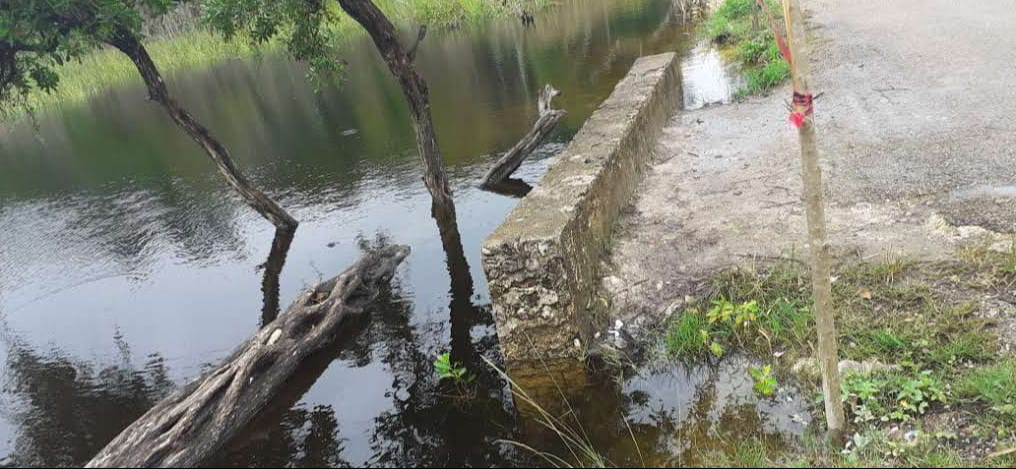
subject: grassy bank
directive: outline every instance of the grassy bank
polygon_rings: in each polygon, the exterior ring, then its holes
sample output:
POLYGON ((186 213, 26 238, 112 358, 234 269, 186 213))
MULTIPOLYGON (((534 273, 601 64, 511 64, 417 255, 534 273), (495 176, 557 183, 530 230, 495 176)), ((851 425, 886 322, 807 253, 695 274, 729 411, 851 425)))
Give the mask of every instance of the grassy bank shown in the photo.
MULTIPOLYGON (((759 10, 756 0, 724 0, 709 16, 702 27, 704 34, 742 67, 746 83, 744 87, 736 92, 737 97, 763 93, 779 85, 790 76, 789 66, 782 58, 768 22, 765 12, 759 10)), ((776 15, 778 24, 782 25, 779 2, 775 0, 767 0, 771 11, 776 15)))
MULTIPOLYGON (((102 48, 77 61, 68 63, 58 68, 60 79, 57 89, 48 93, 36 89, 27 96, 27 104, 34 110, 56 105, 72 105, 82 102, 101 89, 127 83, 140 83, 140 79, 132 63, 119 52, 109 48, 102 48)), ((543 9, 552 4, 552 0, 526 0, 507 2, 480 0, 374 0, 396 24, 420 23, 440 28, 456 28, 494 18, 515 15, 518 5, 530 12, 543 9)), ((232 59, 250 57, 261 51, 279 50, 279 44, 271 43, 258 48, 242 38, 226 42, 220 35, 198 28, 177 36, 152 39, 147 42, 150 53, 162 72, 168 74, 181 70, 204 67, 232 59)), ((363 32, 353 20, 342 14, 335 14, 336 22, 331 25, 339 41, 359 36, 363 32)), ((14 114, 1 117, 16 117, 14 114)))
MULTIPOLYGON (((1005 299, 1016 282, 1016 251, 997 251, 977 242, 960 250, 955 261, 930 263, 888 258, 881 262, 844 263, 836 269, 834 288, 841 359, 853 360, 843 375, 842 391, 853 438, 846 452, 821 445, 817 436, 785 454, 768 454, 761 443, 754 452, 750 441, 737 453, 711 455, 717 464, 728 463, 736 467, 760 464, 800 467, 844 466, 848 467, 953 466, 959 463, 988 467, 1014 467, 1016 453, 1005 453, 1016 444, 1016 358, 1001 348, 999 331, 1016 320, 1016 309, 1005 299)), ((820 397, 816 366, 808 359, 816 353, 808 274, 800 262, 784 261, 772 265, 741 268, 718 274, 704 289, 701 297, 670 321, 663 342, 671 360, 701 360, 735 351, 747 351, 774 369, 772 380, 756 372, 757 390, 790 381, 820 397)), ((819 403, 814 410, 820 428, 822 411, 819 403)))
MULTIPOLYGON (((71 105, 82 102, 98 91, 110 86, 142 81, 132 62, 120 52, 110 48, 104 48, 87 55, 81 61, 69 62, 58 69, 60 79, 58 87, 50 93, 34 89, 27 97, 27 104, 35 110, 58 104, 71 105)), ((256 53, 256 49, 247 43, 240 41, 225 42, 221 37, 210 32, 198 30, 168 39, 151 41, 148 46, 152 58, 164 73, 185 69, 206 66, 234 58, 247 57, 256 53)))

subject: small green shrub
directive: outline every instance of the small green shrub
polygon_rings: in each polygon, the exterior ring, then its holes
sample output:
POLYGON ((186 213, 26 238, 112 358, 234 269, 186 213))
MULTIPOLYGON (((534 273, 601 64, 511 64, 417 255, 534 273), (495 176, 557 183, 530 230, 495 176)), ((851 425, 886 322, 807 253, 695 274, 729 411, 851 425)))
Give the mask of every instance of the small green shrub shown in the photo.
POLYGON ((749 374, 755 382, 753 388, 758 395, 767 397, 775 394, 777 386, 777 380, 772 374, 772 369, 771 365, 765 365, 760 368, 753 367, 749 369, 749 374))
MULTIPOLYGON (((719 45, 732 48, 734 56, 744 70, 746 85, 734 95, 741 98, 746 95, 763 93, 777 86, 790 76, 790 67, 783 59, 774 36, 770 28, 766 13, 760 10, 755 0, 727 0, 720 4, 704 24, 703 29, 708 38, 719 45)), ((776 18, 780 17, 782 11, 778 1, 767 0, 770 10, 776 18)))
POLYGON ((849 414, 855 423, 899 421, 906 421, 919 415, 923 415, 934 402, 945 404, 947 400, 947 389, 943 382, 928 370, 904 374, 874 375, 853 374, 847 375, 841 383, 842 396, 849 414))
POLYGON ((465 382, 467 371, 465 368, 457 364, 452 363, 449 352, 445 352, 438 356, 434 363, 435 370, 441 380, 451 380, 457 383, 465 382))

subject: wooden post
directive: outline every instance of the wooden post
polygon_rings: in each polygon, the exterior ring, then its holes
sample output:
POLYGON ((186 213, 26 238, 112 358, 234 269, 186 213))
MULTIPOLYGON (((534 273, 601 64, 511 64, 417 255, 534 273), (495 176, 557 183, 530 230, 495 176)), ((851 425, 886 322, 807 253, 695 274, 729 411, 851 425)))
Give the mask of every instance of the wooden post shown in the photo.
POLYGON ((804 117, 798 130, 801 149, 801 168, 810 247, 810 254, 816 322, 818 335, 818 352, 823 381, 823 393, 829 436, 832 441, 840 440, 845 427, 845 419, 840 394, 840 380, 838 366, 838 350, 831 290, 831 264, 825 220, 822 179, 813 118, 811 114, 808 53, 805 47, 806 33, 799 3, 792 0, 783 0, 783 11, 791 59, 790 63, 795 94, 805 97, 805 106, 795 98, 794 111, 804 117))
POLYGON ((760 31, 762 27, 761 17, 762 13, 762 5, 759 3, 752 3, 751 14, 751 20, 752 32, 756 33, 760 31))

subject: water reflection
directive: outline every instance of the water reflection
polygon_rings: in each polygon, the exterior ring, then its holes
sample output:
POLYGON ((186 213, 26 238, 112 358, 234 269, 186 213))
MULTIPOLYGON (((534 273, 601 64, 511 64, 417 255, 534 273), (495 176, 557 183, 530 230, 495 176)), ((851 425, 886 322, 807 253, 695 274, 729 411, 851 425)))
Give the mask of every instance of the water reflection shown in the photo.
POLYGON ((141 368, 133 367, 129 348, 121 336, 114 338, 121 354, 119 363, 101 366, 68 356, 57 349, 45 354, 34 350, 19 341, 8 344, 6 363, 8 374, 4 389, 8 397, 19 403, 11 416, 19 430, 4 464, 13 467, 64 467, 79 466, 89 459, 124 428, 145 412, 172 389, 173 384, 168 375, 165 359, 157 354, 148 357, 141 368))
POLYGON ((272 243, 268 258, 265 262, 257 268, 265 270, 262 283, 263 303, 260 327, 263 327, 276 319, 280 311, 280 278, 283 267, 294 237, 294 230, 277 228, 272 243))
POLYGON ((309 405, 299 402, 324 372, 338 360, 358 361, 369 355, 370 344, 357 338, 369 333, 369 324, 379 315, 404 313, 405 303, 398 298, 399 293, 384 285, 375 302, 361 315, 352 316, 343 322, 338 334, 332 343, 306 360, 295 372, 267 409, 252 423, 250 429, 226 447, 223 457, 213 463, 217 466, 243 467, 354 467, 342 457, 345 441, 340 434, 340 423, 332 406, 325 404, 309 405))
MULTIPOLYGON (((266 411, 239 440, 228 446, 214 466, 245 467, 348 467, 364 465, 389 467, 521 466, 544 465, 546 461, 501 440, 513 440, 581 465, 590 461, 543 424, 527 406, 514 406, 502 377, 483 363, 483 356, 496 361, 498 344, 487 335, 470 341, 473 354, 462 357, 473 378, 464 387, 437 381, 420 348, 409 320, 411 308, 398 284, 383 290, 367 314, 350 318, 333 344, 305 361, 266 411), (350 428, 333 405, 304 403, 307 393, 330 367, 370 367, 369 357, 378 355, 394 369, 389 391, 383 396, 392 406, 372 419, 367 433, 372 457, 360 461, 348 459, 350 428)), ((651 367, 620 377, 611 369, 578 367, 538 372, 534 377, 548 385, 541 387, 533 380, 518 380, 527 393, 563 424, 580 435, 602 459, 618 466, 684 467, 699 465, 702 456, 713 451, 732 451, 741 440, 760 439, 776 451, 808 428, 807 398, 786 384, 773 399, 757 399, 745 370, 752 362, 738 356, 713 365, 651 367)), ((4 385, 9 397, 22 402, 21 411, 13 416, 21 430, 4 466, 68 467, 81 465, 117 433, 173 389, 166 358, 150 355, 141 367, 134 367, 129 346, 122 337, 114 337, 121 363, 102 366, 70 358, 58 350, 40 353, 15 342, 10 345, 6 364, 11 373, 4 385)), ((475 307, 470 312, 476 324, 487 325, 492 321, 489 308, 475 307)))

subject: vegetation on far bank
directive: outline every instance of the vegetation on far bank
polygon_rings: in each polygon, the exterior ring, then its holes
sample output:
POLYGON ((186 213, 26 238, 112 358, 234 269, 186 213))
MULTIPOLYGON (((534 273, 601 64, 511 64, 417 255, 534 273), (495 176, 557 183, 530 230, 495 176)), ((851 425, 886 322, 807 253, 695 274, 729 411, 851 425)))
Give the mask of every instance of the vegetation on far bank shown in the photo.
MULTIPOLYGON (((760 9, 756 0, 724 0, 710 15, 701 28, 708 38, 730 54, 743 69, 746 85, 735 93, 737 97, 766 92, 784 82, 790 75, 789 65, 782 59, 779 49, 768 22, 767 14, 760 9)), ((781 9, 777 0, 766 0, 770 10, 778 22, 782 23, 781 9)))
MULTIPOLYGON (((78 61, 68 62, 57 68, 59 86, 47 92, 34 87, 25 98, 29 109, 41 109, 49 106, 73 104, 83 102, 96 92, 111 85, 134 82, 141 83, 141 79, 133 63, 120 52, 111 48, 101 48, 83 57, 78 61)), ((176 37, 149 41, 148 50, 156 64, 165 72, 205 66, 231 59, 252 56, 258 51, 255 47, 244 41, 226 41, 220 36, 205 30, 195 30, 176 37)), ((5 109, 4 117, 18 116, 18 109, 5 109)))
MULTIPOLYGON (((1016 320, 1016 307, 1004 300, 1016 282, 1016 250, 999 251, 982 242, 962 248, 954 262, 913 262, 891 257, 879 263, 845 263, 836 268, 834 288, 841 359, 853 360, 853 368, 846 368, 841 385, 852 438, 845 451, 815 442, 801 442, 796 449, 782 454, 768 453, 760 442, 757 452, 750 443, 734 454, 711 455, 717 464, 816 467, 954 466, 961 463, 990 467, 1012 467, 1016 462, 1016 425, 1016 357, 1000 352, 999 324, 1016 320)), ((734 269, 717 275, 704 293, 671 319, 662 341, 670 359, 704 360, 733 351, 746 351, 773 368, 776 377, 766 387, 788 379, 819 396, 820 384, 808 358, 815 355, 815 337, 809 276, 804 264, 786 260, 764 267, 734 269)))
MULTIPOLYGON (((118 51, 104 47, 55 67, 59 85, 48 91, 33 88, 16 107, 0 106, 0 118, 6 119, 20 115, 25 106, 29 109, 40 109, 50 106, 80 103, 101 89, 114 85, 140 81, 137 71, 129 59, 118 51)), ((261 52, 277 50, 283 47, 282 42, 273 40, 259 45, 242 33, 228 40, 205 26, 183 27, 181 33, 148 38, 146 45, 154 61, 163 73, 168 74, 176 71, 207 66, 233 59, 251 57, 261 52)), ((456 28, 488 19, 515 15, 520 8, 530 12, 544 9, 552 4, 552 0, 515 0, 508 2, 480 0, 374 0, 393 22, 399 25, 426 24, 434 28, 456 28)), ((334 39, 344 41, 358 36, 363 32, 357 23, 347 16, 331 1, 325 5, 330 9, 328 26, 334 39)), ((200 18, 193 18, 189 21, 200 22, 200 18)))

